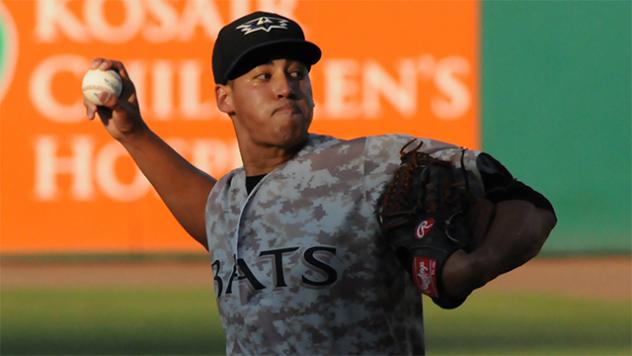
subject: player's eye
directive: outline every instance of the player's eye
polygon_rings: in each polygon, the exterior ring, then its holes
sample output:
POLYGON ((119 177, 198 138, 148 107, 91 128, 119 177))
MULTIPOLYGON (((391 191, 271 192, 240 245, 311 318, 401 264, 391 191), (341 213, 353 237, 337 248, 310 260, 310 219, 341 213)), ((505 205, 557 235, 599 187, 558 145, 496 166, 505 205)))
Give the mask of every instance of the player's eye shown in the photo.
POLYGON ((266 81, 270 79, 271 77, 271 73, 267 72, 263 72, 258 74, 253 77, 258 80, 266 80, 266 81))
POLYGON ((304 78, 305 76, 305 70, 301 69, 296 69, 294 70, 290 70, 289 73, 290 78, 294 79, 295 80, 300 80, 304 78))

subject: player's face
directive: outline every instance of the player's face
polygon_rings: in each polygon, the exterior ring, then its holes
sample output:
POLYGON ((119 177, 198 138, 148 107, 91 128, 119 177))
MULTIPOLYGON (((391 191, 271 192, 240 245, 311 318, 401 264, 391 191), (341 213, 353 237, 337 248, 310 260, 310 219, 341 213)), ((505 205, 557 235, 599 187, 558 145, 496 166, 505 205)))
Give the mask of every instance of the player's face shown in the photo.
POLYGON ((256 67, 245 74, 228 83, 229 100, 232 111, 232 116, 239 139, 248 141, 256 146, 266 146, 277 147, 286 149, 296 147, 304 142, 307 137, 307 131, 312 120, 314 104, 312 94, 312 90, 307 68, 301 62, 283 59, 277 59, 256 67))

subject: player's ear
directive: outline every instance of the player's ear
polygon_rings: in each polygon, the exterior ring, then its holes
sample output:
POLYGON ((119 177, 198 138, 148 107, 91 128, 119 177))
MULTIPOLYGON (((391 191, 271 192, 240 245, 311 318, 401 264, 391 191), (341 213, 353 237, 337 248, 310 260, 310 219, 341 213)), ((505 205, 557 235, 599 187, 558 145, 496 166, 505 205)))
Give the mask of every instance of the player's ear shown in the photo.
POLYGON ((221 84, 216 84, 215 89, 216 103, 219 110, 224 113, 231 115, 236 111, 233 104, 232 89, 230 86, 221 84))

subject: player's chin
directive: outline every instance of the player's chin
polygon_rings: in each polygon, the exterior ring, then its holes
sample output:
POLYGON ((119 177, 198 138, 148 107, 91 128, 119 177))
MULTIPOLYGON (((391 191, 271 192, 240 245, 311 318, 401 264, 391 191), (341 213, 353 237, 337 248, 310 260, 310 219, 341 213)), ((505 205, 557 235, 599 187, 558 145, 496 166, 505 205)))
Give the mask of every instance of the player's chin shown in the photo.
POLYGON ((282 146, 286 148, 297 148, 302 147, 306 141, 308 136, 308 132, 307 131, 308 127, 307 125, 295 123, 293 124, 289 124, 279 128, 281 129, 277 133, 278 143, 282 146))

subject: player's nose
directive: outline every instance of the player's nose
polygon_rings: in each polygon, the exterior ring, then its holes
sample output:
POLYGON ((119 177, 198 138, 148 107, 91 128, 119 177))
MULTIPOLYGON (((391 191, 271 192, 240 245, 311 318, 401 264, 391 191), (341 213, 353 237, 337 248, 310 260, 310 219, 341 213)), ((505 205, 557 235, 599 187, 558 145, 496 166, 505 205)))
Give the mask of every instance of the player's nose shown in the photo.
POLYGON ((290 74, 284 73, 284 75, 281 75, 274 79, 273 88, 276 95, 278 99, 287 99, 296 100, 301 99, 305 97, 301 87, 300 81, 296 79, 291 77, 290 74))
POLYGON ((288 78, 284 75, 277 75, 273 77, 273 90, 276 97, 280 99, 283 98, 287 98, 291 95, 292 91, 292 87, 291 83, 288 78))

